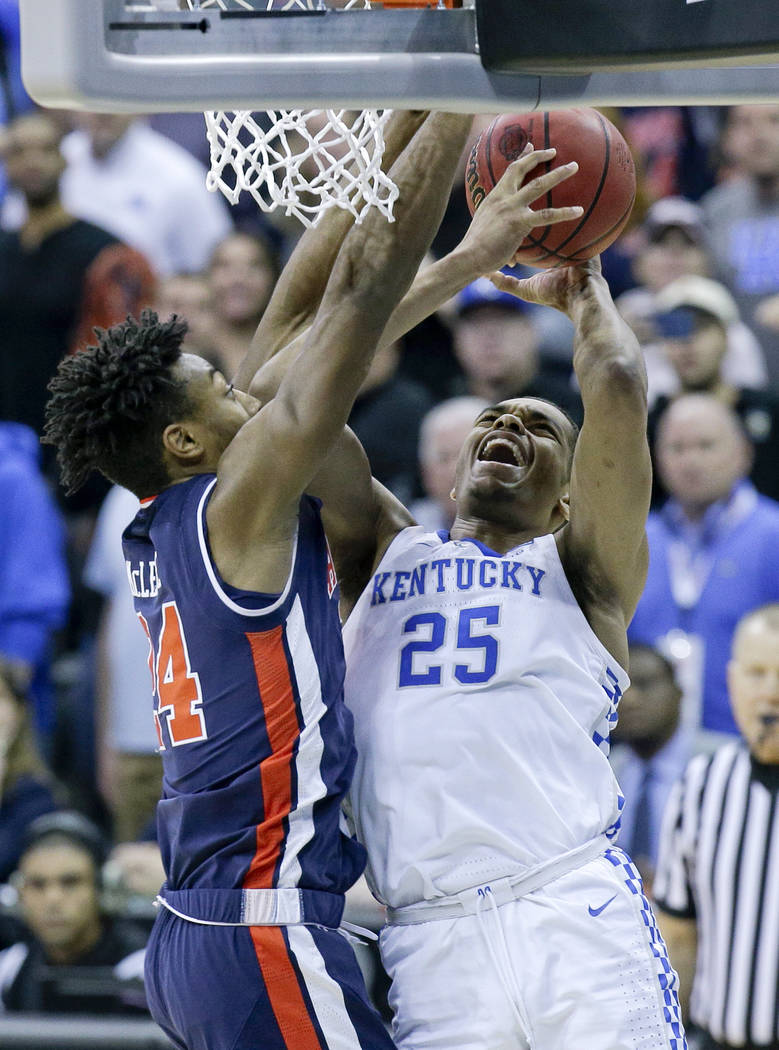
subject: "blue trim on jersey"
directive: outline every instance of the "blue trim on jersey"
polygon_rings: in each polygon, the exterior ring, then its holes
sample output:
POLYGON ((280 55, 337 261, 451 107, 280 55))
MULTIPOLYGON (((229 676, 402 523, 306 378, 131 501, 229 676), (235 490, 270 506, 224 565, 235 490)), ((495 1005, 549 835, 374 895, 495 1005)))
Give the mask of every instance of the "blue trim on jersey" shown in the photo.
POLYGON ((458 543, 468 542, 474 545, 485 555, 499 559, 504 559, 509 554, 519 549, 533 544, 533 539, 522 542, 504 553, 497 552, 476 538, 467 536, 461 537, 456 540, 452 539, 450 533, 446 530, 436 530, 436 534, 443 543, 453 542, 458 543))

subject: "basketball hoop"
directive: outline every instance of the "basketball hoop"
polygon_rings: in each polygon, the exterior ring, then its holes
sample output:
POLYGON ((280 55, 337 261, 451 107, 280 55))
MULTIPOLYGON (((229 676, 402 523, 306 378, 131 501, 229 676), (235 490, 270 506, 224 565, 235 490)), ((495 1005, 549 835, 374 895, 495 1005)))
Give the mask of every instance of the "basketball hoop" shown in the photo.
MULTIPOLYGON (((250 194, 264 213, 280 209, 307 226, 314 225, 325 210, 333 205, 350 211, 359 223, 369 207, 376 207, 392 222, 392 210, 399 190, 380 166, 385 146, 383 132, 391 110, 297 110, 257 112, 247 111, 211 111, 205 113, 211 165, 207 180, 208 189, 221 191, 233 205, 244 191, 250 194)), ((345 0, 327 5, 319 0, 186 0, 191 11, 207 9, 265 11, 311 11, 329 6, 344 8, 370 7, 370 0, 345 0)))

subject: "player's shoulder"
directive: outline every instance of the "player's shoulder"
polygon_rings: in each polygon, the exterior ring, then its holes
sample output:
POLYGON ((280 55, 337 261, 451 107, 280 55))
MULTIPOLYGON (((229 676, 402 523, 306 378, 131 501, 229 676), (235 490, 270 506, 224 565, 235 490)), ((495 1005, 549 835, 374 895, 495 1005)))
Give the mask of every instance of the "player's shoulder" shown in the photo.
POLYGON ((448 532, 442 530, 438 531, 432 531, 421 525, 414 524, 399 529, 388 544, 381 561, 394 560, 411 551, 420 550, 431 551, 438 550, 446 544, 451 542, 448 532))

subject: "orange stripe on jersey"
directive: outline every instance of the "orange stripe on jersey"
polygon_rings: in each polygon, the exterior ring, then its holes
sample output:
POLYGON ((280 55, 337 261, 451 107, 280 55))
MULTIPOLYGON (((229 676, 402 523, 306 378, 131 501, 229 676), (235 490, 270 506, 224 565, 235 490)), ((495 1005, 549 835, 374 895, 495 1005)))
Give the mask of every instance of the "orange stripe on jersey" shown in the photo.
POLYGON ((273 1012, 286 1046, 291 1050, 322 1050, 322 1045, 311 1020, 281 928, 275 927, 251 927, 250 932, 273 1012))
POLYGON ((246 634, 252 653, 271 753, 259 765, 264 807, 264 822, 257 827, 256 850, 243 884, 244 888, 272 888, 274 872, 279 858, 284 836, 284 820, 289 816, 292 806, 292 769, 294 758, 294 747, 299 737, 299 730, 292 682, 283 643, 283 627, 279 626, 267 632, 246 634))

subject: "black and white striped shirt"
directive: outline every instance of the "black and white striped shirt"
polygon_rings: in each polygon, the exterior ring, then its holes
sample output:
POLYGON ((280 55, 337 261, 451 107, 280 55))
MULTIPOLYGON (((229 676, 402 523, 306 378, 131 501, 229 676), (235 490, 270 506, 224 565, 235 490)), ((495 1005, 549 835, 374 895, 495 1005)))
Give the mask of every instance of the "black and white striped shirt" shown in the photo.
POLYGON ((696 919, 698 939, 697 965, 690 1006, 690 1017, 719 1043, 779 1047, 779 814, 777 805, 779 767, 759 764, 750 755, 743 741, 725 745, 712 756, 697 756, 689 764, 681 781, 674 788, 664 815, 654 893, 656 904, 673 915, 696 919))

